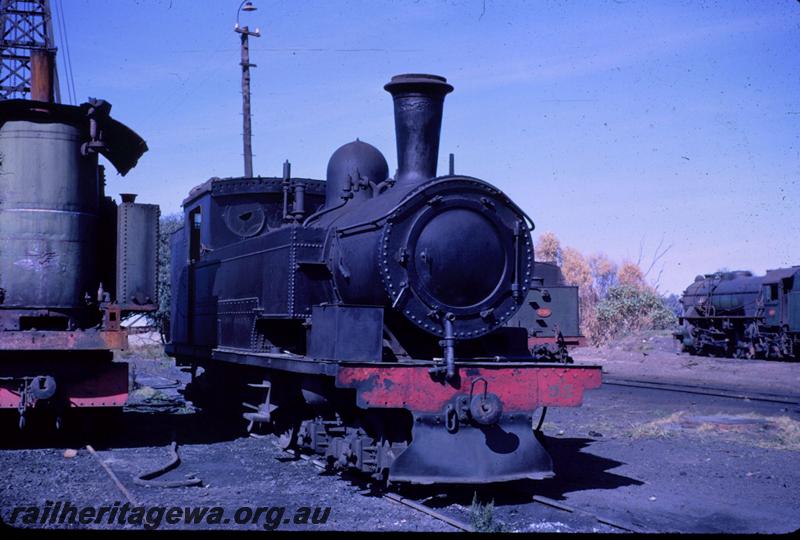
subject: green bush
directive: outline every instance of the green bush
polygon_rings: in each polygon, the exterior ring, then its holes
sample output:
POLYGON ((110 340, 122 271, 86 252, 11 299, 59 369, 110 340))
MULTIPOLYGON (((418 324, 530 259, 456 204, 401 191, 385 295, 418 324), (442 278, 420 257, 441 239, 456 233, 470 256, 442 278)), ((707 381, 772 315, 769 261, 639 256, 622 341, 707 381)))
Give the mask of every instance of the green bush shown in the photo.
POLYGON ((170 241, 172 233, 180 228, 183 224, 183 214, 176 213, 170 215, 162 216, 160 220, 159 241, 158 277, 159 293, 159 309, 153 316, 161 333, 163 339, 167 330, 170 316, 171 300, 171 256, 170 241))
POLYGON ((665 300, 649 287, 640 287, 629 285, 619 285, 609 289, 607 296, 597 304, 597 315, 594 336, 595 341, 599 343, 621 335, 643 330, 660 330, 667 329, 676 324, 677 320, 674 313, 667 304, 665 300))
POLYGON ((502 525, 494 519, 494 500, 487 503, 481 503, 478 498, 477 493, 475 491, 470 511, 470 519, 472 528, 476 532, 502 532, 502 525))

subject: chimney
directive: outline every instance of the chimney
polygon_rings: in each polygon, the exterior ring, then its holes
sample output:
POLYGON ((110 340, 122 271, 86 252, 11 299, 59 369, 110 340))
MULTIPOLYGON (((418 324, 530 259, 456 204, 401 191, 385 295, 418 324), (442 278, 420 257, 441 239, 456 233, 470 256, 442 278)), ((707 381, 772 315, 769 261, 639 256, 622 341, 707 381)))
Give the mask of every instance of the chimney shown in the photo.
POLYGON ((421 183, 436 176, 444 96, 454 90, 444 77, 425 74, 404 74, 395 76, 383 87, 392 95, 394 103, 398 164, 396 180, 398 185, 408 185, 421 183))
POLYGON ((55 51, 47 49, 31 49, 31 100, 51 103, 54 102, 54 77, 55 51))

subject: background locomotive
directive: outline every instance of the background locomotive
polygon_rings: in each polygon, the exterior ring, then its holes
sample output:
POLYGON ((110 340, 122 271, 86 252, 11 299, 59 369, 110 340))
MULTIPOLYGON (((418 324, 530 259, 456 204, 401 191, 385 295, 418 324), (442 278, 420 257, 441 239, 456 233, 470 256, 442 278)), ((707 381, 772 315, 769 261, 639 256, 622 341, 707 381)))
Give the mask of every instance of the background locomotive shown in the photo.
POLYGON ((800 358, 800 265, 788 268, 770 270, 763 276, 754 276, 750 271, 720 272, 697 277, 694 283, 685 290, 681 299, 684 315, 678 319, 683 328, 675 334, 685 350, 692 353, 725 355, 746 358, 800 358))
POLYGON ((180 364, 204 368, 189 389, 191 397, 210 406, 243 401, 250 429, 269 428, 285 447, 299 447, 324 454, 333 467, 352 467, 392 481, 476 483, 551 476, 553 463, 532 432, 532 415, 539 406, 578 406, 585 389, 600 386, 599 367, 532 362, 525 329, 506 326, 524 301, 535 274, 530 220, 505 194, 480 179, 458 175, 435 176, 444 97, 453 89, 442 76, 397 75, 385 87, 394 99, 398 162, 397 174, 390 179, 385 158, 376 148, 358 140, 338 148, 329 161, 326 181, 293 178, 287 162, 281 178, 213 178, 192 191, 184 202, 185 226, 173 235, 171 342, 166 349, 180 364))
POLYGON ((19 410, 20 427, 24 426, 26 413, 32 408, 55 410, 57 425, 65 409, 73 407, 122 407, 128 395, 128 364, 112 362, 112 351, 127 347, 127 335, 119 323, 126 312, 155 310, 157 299, 156 265, 159 207, 134 203, 134 195, 124 196, 120 206, 105 194, 104 168, 98 164, 98 154, 104 155, 123 176, 131 169, 148 147, 136 133, 110 117, 110 103, 94 99, 77 107, 53 103, 53 52, 33 51, 33 100, 0 100, 0 408, 19 410))
POLYGON ((525 328, 528 332, 528 346, 535 357, 555 360, 565 362, 572 361, 567 347, 583 346, 585 341, 580 331, 579 291, 577 286, 566 285, 561 268, 553 263, 537 262, 534 267, 534 274, 528 295, 518 311, 508 322, 507 326, 525 328))

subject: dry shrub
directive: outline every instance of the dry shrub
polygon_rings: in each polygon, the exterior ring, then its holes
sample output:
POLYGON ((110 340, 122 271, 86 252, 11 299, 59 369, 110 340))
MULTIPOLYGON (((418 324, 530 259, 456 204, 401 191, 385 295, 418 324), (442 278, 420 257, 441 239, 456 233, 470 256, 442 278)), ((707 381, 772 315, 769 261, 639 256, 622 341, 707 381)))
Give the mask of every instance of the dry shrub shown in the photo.
POLYGON ((561 268, 566 284, 579 287, 581 333, 596 345, 628 333, 644 330, 661 330, 669 327, 677 321, 673 312, 654 288, 647 283, 645 274, 638 264, 625 261, 619 266, 604 253, 596 253, 587 257, 574 248, 562 246, 556 235, 551 232, 545 232, 537 238, 535 255, 537 260, 557 263, 561 268))
POLYGON ((628 261, 624 261, 617 274, 617 280, 620 285, 642 288, 648 287, 645 281, 643 272, 638 265, 628 261))
POLYGON ((597 343, 598 341, 595 337, 599 335, 600 330, 597 324, 597 305, 596 301, 592 302, 585 302, 579 298, 581 301, 579 308, 580 316, 580 326, 581 334, 585 337, 592 343, 597 343))
POLYGON ((594 286, 598 297, 602 298, 606 296, 609 289, 617 284, 619 280, 617 266, 605 253, 595 253, 589 257, 588 261, 591 268, 594 281, 594 286))
POLYGON ((536 260, 558 264, 560 266, 562 262, 562 251, 560 242, 553 232, 543 232, 538 238, 535 244, 535 254, 536 260))
POLYGON ((581 288, 581 296, 585 295, 590 292, 594 294, 594 280, 591 268, 585 257, 579 252, 573 248, 567 247, 562 251, 562 263, 561 268, 566 282, 573 285, 576 285, 581 288))

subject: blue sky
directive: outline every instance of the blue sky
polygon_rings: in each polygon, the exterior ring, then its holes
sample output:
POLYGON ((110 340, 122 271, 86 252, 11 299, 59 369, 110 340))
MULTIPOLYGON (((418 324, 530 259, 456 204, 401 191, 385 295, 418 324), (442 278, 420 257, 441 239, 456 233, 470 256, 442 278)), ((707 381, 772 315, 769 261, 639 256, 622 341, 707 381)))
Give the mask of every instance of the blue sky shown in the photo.
MULTIPOLYGON (((680 292, 696 275, 723 267, 759 271, 800 262, 800 3, 795 0, 698 2, 580 1, 523 2, 490 0, 302 1, 255 0, 259 11, 242 14, 242 23, 261 28, 263 36, 251 42, 253 102, 254 168, 258 175, 280 175, 282 160, 290 159, 294 175, 322 178, 329 155, 340 145, 358 137, 381 148, 393 170, 396 161, 391 100, 381 87, 394 73, 427 72, 446 76, 456 89, 446 100, 439 171, 445 172, 448 151, 456 154, 456 171, 485 179, 503 189, 534 218, 537 233, 553 230, 564 243, 587 253, 603 251, 616 260, 650 258, 660 241, 672 246, 661 262, 660 291, 680 292)), ((142 201, 159 203, 164 213, 174 213, 190 188, 210 177, 242 174, 239 40, 233 29, 239 0, 51 0, 63 9, 78 100, 99 96, 113 103, 113 114, 145 137, 151 150, 125 179, 109 173, 110 192, 138 192, 142 201)))

